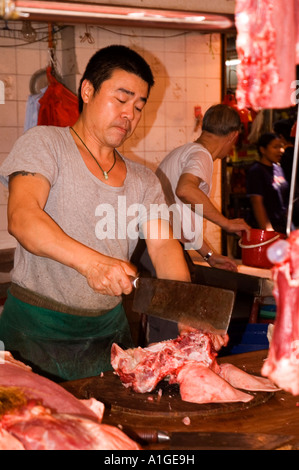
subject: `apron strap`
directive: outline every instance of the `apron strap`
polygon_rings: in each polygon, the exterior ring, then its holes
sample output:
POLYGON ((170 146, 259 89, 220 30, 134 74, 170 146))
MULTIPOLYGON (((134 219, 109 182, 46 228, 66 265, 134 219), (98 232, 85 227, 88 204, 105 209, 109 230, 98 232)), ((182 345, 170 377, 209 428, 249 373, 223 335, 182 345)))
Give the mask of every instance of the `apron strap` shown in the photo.
POLYGON ((54 300, 41 295, 20 286, 14 283, 12 283, 9 290, 12 295, 19 300, 26 303, 36 307, 43 308, 56 311, 63 313, 74 315, 95 317, 99 316, 104 315, 112 309, 85 309, 73 307, 63 304, 54 300))

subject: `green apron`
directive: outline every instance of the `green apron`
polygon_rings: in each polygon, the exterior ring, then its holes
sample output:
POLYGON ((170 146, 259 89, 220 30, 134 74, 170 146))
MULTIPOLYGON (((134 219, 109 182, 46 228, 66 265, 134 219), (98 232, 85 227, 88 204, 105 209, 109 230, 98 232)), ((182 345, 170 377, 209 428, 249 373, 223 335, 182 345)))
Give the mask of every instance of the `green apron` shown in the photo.
POLYGON ((133 347, 130 330, 124 309, 121 303, 107 313, 94 317, 74 315, 31 305, 20 300, 9 292, 0 319, 0 339, 4 344, 5 350, 10 351, 16 359, 21 360, 32 367, 33 371, 57 381, 65 381, 98 375, 102 372, 112 369, 110 358, 111 344, 116 343, 125 348, 133 347))

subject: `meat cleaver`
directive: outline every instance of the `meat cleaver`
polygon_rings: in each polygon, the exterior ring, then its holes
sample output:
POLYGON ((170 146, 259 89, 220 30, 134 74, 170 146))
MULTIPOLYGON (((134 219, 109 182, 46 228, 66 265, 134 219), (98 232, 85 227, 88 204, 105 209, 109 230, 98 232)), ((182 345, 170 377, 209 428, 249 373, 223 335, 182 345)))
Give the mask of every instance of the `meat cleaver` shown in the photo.
POLYGON ((134 280, 135 290, 133 300, 133 310, 138 313, 157 317, 178 323, 181 323, 208 333, 223 335, 226 334, 230 321, 235 299, 235 293, 230 290, 185 282, 143 277, 139 277, 134 280))

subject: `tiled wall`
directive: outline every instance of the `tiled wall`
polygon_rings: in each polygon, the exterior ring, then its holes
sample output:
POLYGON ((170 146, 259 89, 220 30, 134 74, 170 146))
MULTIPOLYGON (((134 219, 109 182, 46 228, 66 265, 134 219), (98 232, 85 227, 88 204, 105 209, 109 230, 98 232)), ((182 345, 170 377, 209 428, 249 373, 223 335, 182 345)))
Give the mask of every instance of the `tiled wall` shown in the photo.
MULTIPOLYGON (((173 148, 194 139, 194 106, 201 106, 203 113, 211 105, 219 102, 221 85, 220 70, 220 38, 219 34, 205 35, 195 32, 186 33, 182 31, 116 27, 87 27, 82 25, 65 29, 56 35, 56 47, 57 67, 63 78, 64 84, 75 92, 78 86, 80 78, 91 55, 98 49, 110 44, 124 44, 140 52, 150 64, 154 73, 156 83, 144 112, 143 118, 133 136, 120 150, 127 156, 143 163, 154 170, 167 153, 173 148)), ((31 75, 36 71, 47 66, 49 62, 48 42, 44 41, 17 47, 20 40, 0 37, 0 45, 12 46, 14 40, 16 47, 0 47, 0 78, 5 84, 5 104, 0 104, 0 162, 4 159, 18 136, 22 134, 31 75)), ((8 237, 6 229, 7 225, 6 210, 7 192, 0 183, 0 247, 8 237)), ((221 198, 220 177, 221 165, 218 161, 215 166, 212 198, 217 207, 221 208, 221 198)), ((216 250, 220 250, 220 230, 213 224, 205 223, 205 236, 216 250)), ((19 23, 13 23, 11 27, 16 28, 19 23)))

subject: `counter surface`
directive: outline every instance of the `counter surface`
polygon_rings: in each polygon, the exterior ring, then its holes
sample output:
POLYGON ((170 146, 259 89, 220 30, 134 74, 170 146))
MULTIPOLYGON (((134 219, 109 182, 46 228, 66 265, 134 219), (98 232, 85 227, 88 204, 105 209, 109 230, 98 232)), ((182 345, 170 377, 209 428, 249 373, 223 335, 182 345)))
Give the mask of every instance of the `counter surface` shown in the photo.
MULTIPOLYGON (((236 440, 240 439, 240 446, 245 449, 255 449, 258 441, 264 440, 263 449, 282 448, 299 449, 299 397, 294 397, 285 391, 278 391, 256 405, 248 408, 238 407, 234 410, 228 408, 228 412, 205 414, 192 412, 186 421, 181 415, 158 416, 131 414, 127 412, 106 409, 103 422, 132 430, 140 434, 145 430, 151 431, 160 430, 169 433, 191 433, 184 435, 190 438, 194 436, 194 432, 205 433, 211 443, 216 435, 215 433, 234 433, 236 440)), ((249 373, 260 375, 262 364, 267 355, 266 351, 256 351, 227 357, 219 358, 219 362, 228 362, 235 365, 249 373)), ((88 398, 80 395, 84 381, 92 379, 83 379, 79 381, 69 382, 62 385, 79 398, 88 398)), ((150 444, 150 449, 168 449, 181 448, 170 446, 166 444, 150 444)), ((221 434, 219 435, 232 439, 231 434, 221 434)), ((195 445, 190 444, 190 449, 197 449, 195 445)), ((214 449, 220 448, 215 444, 214 449)), ((181 440, 183 443, 183 434, 181 440)))

